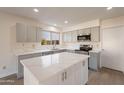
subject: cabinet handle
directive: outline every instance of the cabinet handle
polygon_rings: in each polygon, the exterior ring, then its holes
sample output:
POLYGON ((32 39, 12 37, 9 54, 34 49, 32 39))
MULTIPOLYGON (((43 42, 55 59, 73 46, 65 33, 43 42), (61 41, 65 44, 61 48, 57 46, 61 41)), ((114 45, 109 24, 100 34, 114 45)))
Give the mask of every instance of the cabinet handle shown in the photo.
POLYGON ((64 71, 62 74, 62 81, 64 81, 64 71))
POLYGON ((64 78, 66 81, 67 77, 67 72, 65 72, 64 78))
POLYGON ((85 61, 83 61, 83 66, 85 66, 85 61))

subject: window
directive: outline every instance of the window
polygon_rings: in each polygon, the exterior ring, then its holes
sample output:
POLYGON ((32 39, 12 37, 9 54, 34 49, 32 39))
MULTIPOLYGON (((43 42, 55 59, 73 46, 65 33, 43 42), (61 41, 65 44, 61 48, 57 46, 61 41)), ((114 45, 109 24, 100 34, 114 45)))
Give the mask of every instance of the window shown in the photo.
POLYGON ((51 45, 55 44, 59 44, 59 39, 60 41, 59 37, 60 39, 60 34, 56 32, 46 31, 42 30, 41 33, 41 39, 42 37, 41 44, 44 45, 49 45, 53 44, 51 45))
POLYGON ((51 33, 52 39, 52 44, 59 44, 60 36, 60 34, 58 33, 53 32, 51 33))
POLYGON ((43 31, 41 32, 42 42, 41 41, 42 45, 50 45, 51 43, 51 33, 48 31, 43 31))

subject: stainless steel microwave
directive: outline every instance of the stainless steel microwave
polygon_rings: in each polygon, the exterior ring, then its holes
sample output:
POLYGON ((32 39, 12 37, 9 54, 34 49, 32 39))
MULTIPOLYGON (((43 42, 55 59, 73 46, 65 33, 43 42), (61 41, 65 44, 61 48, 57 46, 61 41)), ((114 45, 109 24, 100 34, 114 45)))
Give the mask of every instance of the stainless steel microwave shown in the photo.
POLYGON ((81 35, 77 36, 77 40, 79 41, 83 40, 84 41, 91 41, 91 34, 87 35, 81 35))

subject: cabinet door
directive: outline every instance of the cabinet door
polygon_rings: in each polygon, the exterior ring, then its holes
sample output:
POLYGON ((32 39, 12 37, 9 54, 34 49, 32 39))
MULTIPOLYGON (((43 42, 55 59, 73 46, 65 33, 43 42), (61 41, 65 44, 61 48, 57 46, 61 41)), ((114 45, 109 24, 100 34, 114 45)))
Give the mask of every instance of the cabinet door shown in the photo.
POLYGON ((67 42, 71 42, 71 32, 67 32, 66 34, 66 38, 67 42))
POLYGON ((76 42, 77 40, 77 31, 72 31, 71 34, 71 38, 72 42, 76 42))
POLYGON ((19 42, 26 42, 27 40, 27 32, 26 25, 25 24, 17 23, 16 24, 16 41, 19 42))
POLYGON ((67 41, 66 37, 67 37, 65 32, 64 34, 63 32, 63 42, 65 43, 67 41))
POLYGON ((81 85, 81 73, 82 75, 81 71, 81 67, 82 65, 81 64, 83 63, 79 63, 77 64, 76 64, 73 71, 75 72, 75 76, 73 77, 75 77, 74 82, 75 85, 81 85))
POLYGON ((74 81, 75 78, 74 77, 75 75, 73 71, 73 67, 71 67, 65 70, 59 74, 59 84, 62 85, 69 85, 74 84, 75 79, 74 81))
POLYGON ((85 28, 87 29, 83 29, 83 34, 85 35, 89 35, 91 32, 91 28, 85 28))
POLYGON ((63 35, 63 39, 65 43, 70 42, 71 42, 71 32, 65 32, 63 35))
POLYGON ((42 38, 42 32, 41 28, 37 28, 37 33, 36 38, 37 36, 37 42, 41 42, 42 38))
POLYGON ((36 42, 36 30, 37 28, 33 26, 29 26, 28 24, 27 29, 27 38, 28 42, 36 42))
POLYGON ((82 62, 81 73, 82 73, 81 76, 81 84, 86 84, 88 80, 88 60, 86 60, 82 62))
POLYGON ((55 75, 51 77, 42 82, 40 82, 40 84, 45 85, 58 85, 59 84, 58 79, 58 75, 55 75))
POLYGON ((100 27, 95 27, 91 28, 91 41, 96 42, 100 41, 100 27))
POLYGON ((83 35, 83 29, 82 29, 78 31, 78 35, 83 35))

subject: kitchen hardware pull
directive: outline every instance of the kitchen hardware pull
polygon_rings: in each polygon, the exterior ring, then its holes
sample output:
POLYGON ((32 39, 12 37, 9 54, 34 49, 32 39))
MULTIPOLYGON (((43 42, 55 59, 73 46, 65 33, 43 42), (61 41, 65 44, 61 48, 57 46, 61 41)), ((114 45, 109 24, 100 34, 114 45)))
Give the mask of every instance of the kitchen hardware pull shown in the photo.
POLYGON ((65 72, 64 78, 66 81, 67 77, 67 72, 65 72))
POLYGON ((64 78, 64 71, 62 74, 62 81, 66 80, 64 78))
POLYGON ((85 66, 85 61, 83 61, 83 66, 85 66))

